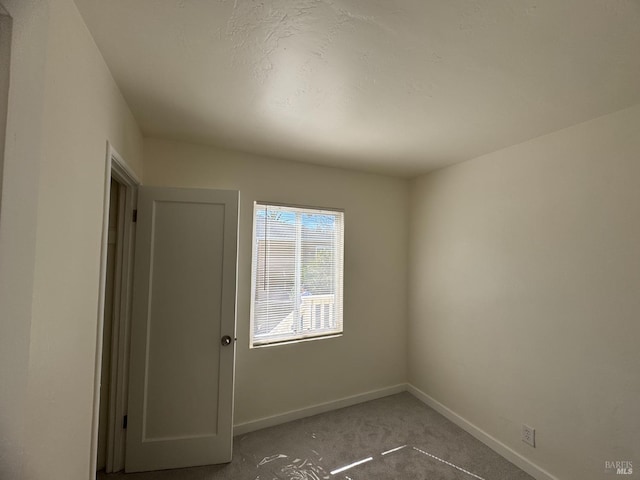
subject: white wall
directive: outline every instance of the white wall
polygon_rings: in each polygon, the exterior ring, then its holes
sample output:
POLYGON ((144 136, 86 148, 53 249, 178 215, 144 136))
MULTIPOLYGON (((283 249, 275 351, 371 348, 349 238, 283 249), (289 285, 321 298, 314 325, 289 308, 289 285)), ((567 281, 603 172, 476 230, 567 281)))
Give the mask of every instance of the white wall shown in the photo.
POLYGON ((34 263, 35 259, 35 237, 37 213, 39 167, 41 159, 42 119, 47 22, 47 5, 42 2, 25 0, 1 1, 13 17, 11 69, 11 90, 8 100, 8 109, 0 222, 0 433, 0 478, 21 478, 23 459, 25 404, 28 372, 34 263))
POLYGON ((103 205, 106 145, 107 139, 141 175, 142 136, 72 0, 0 0, 13 19, 11 70, 0 231, 0 385, 0 478, 88 479, 89 475, 97 321, 99 263, 103 205))
POLYGON ((411 194, 409 344, 409 381, 421 390, 559 479, 604 479, 604 460, 632 460, 640 468, 640 349, 640 105, 427 175, 414 181, 411 194), (522 422, 537 428, 538 447, 533 449, 519 440, 522 422))
POLYGON ((406 260, 408 183, 400 179, 276 160, 169 141, 145 139, 145 185, 236 189, 241 191, 238 306, 235 423, 239 424, 301 408, 395 385, 406 382, 406 260), (253 202, 257 200, 345 209, 345 273, 344 336, 339 338, 249 350, 252 218, 253 202))

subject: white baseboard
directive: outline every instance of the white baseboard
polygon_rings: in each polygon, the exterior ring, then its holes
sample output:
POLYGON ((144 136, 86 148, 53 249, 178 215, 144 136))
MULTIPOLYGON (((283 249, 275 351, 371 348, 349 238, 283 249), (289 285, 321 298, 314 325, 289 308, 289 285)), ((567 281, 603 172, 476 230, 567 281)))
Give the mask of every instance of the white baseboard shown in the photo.
POLYGON ((406 390, 418 399, 460 427, 503 457, 524 471, 538 480, 557 480, 559 479, 513 450, 509 447, 482 430, 430 396, 410 384, 407 384, 406 390))
POLYGON ((234 425, 234 436, 240 435, 261 429, 285 423, 291 421, 346 407, 350 406, 402 392, 407 390, 406 384, 400 384, 388 387, 324 403, 314 405, 304 408, 290 411, 280 414, 234 425))

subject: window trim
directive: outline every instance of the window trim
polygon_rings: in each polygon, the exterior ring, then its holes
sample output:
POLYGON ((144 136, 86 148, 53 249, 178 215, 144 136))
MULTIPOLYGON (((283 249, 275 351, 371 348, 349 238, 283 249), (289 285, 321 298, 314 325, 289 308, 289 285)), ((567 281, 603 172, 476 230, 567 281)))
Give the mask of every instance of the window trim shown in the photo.
POLYGON ((344 333, 344 282, 345 248, 344 244, 345 232, 345 221, 346 213, 344 208, 303 205, 291 203, 276 202, 260 200, 253 201, 252 222, 252 246, 250 267, 251 269, 251 277, 249 345, 250 349, 264 348, 320 340, 342 337, 344 333), (342 246, 340 258, 341 274, 342 281, 336 294, 341 302, 341 308, 340 331, 329 332, 311 336, 305 336, 293 338, 288 338, 284 337, 265 342, 255 343, 254 336, 254 324, 255 302, 257 275, 255 273, 254 267, 257 260, 256 255, 256 222, 257 220, 256 209, 257 205, 262 205, 287 208, 312 210, 320 212, 333 212, 342 214, 341 242, 342 246))

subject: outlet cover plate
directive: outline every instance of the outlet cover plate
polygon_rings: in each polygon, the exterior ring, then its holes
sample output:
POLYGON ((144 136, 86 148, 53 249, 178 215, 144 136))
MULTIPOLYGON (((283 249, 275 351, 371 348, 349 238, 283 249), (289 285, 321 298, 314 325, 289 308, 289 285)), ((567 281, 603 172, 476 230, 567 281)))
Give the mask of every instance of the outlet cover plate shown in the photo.
POLYGON ((524 424, 522 426, 522 440, 525 444, 526 443, 535 448, 535 430, 534 428, 524 424))

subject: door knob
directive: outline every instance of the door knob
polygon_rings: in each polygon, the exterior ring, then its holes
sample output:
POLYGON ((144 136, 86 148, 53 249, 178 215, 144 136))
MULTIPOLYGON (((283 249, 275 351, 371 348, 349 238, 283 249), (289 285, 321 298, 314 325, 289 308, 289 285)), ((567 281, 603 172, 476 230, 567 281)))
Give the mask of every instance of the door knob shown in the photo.
POLYGON ((221 338, 221 342, 222 346, 226 346, 230 345, 232 340, 230 336, 226 335, 221 338))

